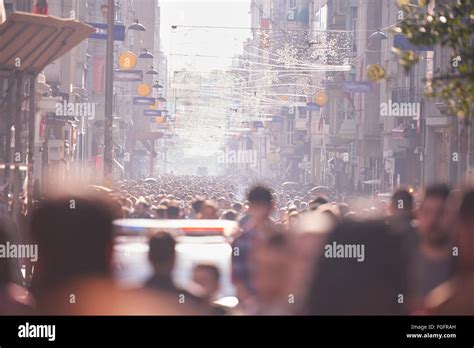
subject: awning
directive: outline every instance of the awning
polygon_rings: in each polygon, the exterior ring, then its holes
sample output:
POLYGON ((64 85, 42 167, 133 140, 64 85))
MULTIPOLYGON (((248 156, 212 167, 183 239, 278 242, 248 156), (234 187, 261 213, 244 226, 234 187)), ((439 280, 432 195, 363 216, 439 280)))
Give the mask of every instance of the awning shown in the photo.
POLYGON ((95 28, 75 20, 54 17, 20 12, 13 12, 4 23, 0 25, 0 70, 5 70, 29 72, 36 74, 40 72, 53 61, 68 52, 95 31, 95 28))
POLYGON ((401 139, 402 138, 406 138, 413 135, 416 135, 416 129, 412 127, 412 125, 408 123, 404 123, 399 125, 392 130, 392 137, 395 138, 401 139))

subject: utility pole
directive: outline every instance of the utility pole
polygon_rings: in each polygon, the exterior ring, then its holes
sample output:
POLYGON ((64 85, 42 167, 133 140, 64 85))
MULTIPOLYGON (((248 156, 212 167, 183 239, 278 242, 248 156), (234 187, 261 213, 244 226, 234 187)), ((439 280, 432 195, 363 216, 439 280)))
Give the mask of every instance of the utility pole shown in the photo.
POLYGON ((113 82, 113 71, 114 59, 113 55, 114 37, 113 39, 114 31, 114 0, 108 0, 107 15, 107 31, 106 54, 105 106, 104 125, 104 143, 103 166, 104 170, 103 177, 103 182, 105 186, 109 186, 112 184, 113 158, 113 82))

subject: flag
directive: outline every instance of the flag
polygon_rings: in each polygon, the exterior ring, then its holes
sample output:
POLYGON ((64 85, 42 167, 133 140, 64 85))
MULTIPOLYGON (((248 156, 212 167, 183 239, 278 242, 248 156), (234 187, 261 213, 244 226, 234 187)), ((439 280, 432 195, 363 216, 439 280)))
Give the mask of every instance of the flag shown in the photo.
POLYGON ((321 107, 320 115, 320 119, 318 125, 318 131, 321 131, 325 120, 324 119, 323 110, 321 107))
MULTIPOLYGON (((343 92, 343 93, 345 97, 346 98, 353 109, 355 111, 356 109, 354 103, 354 101, 350 92, 343 92)), ((345 81, 346 81, 345 75, 344 72, 341 72, 342 76, 342 80, 345 81)))
POLYGON ((93 68, 94 75, 93 86, 93 90, 94 92, 103 93, 105 89, 104 87, 105 83, 105 61, 104 57, 94 57, 93 68))
POLYGON ((49 14, 48 5, 48 1, 46 0, 36 0, 33 6, 33 8, 32 13, 36 14, 47 15, 49 14))

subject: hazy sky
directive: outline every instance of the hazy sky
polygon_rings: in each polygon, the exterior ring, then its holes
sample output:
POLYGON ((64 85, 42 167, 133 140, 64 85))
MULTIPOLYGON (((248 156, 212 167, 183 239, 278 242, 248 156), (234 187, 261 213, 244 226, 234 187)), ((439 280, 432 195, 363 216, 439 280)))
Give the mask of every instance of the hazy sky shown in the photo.
POLYGON ((170 71, 183 69, 204 71, 214 69, 221 69, 230 65, 232 59, 226 58, 242 52, 242 44, 250 34, 250 30, 234 29, 200 28, 188 28, 179 26, 204 26, 239 27, 250 28, 250 0, 160 0, 161 14, 161 36, 163 48, 168 57, 168 66, 170 71), (197 55, 217 56, 215 57, 195 57, 197 55), (170 25, 178 25, 177 29, 172 30, 170 25))

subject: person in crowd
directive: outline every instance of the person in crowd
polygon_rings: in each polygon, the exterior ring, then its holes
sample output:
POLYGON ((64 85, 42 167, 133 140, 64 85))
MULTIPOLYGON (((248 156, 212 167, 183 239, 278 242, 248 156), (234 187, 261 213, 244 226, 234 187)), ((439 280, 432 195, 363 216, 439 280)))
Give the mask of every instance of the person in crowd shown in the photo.
MULTIPOLYGON (((36 301, 38 313, 48 315, 115 315, 138 314, 146 315, 167 314, 185 314, 184 308, 174 304, 166 293, 155 293, 144 289, 126 290, 116 284, 112 275, 113 230, 112 223, 114 216, 109 199, 99 195, 64 194, 44 200, 33 212, 31 217, 30 232, 33 239, 38 245, 39 254, 32 285, 32 292, 36 301)), ((201 313, 198 309, 187 308, 188 312, 201 313)))
POLYGON ((232 204, 232 208, 237 214, 241 214, 242 212, 243 207, 242 203, 238 202, 234 202, 236 203, 232 204))
POLYGON ((217 299, 220 287, 220 281, 221 275, 218 267, 213 264, 208 264, 202 263, 195 266, 193 272, 193 282, 201 286, 204 291, 203 294, 203 298, 209 303, 217 299))
POLYGON ((264 241, 256 246, 252 258, 254 265, 254 271, 252 274, 255 292, 254 307, 244 307, 244 314, 263 315, 281 315, 290 314, 293 308, 294 302, 294 291, 288 287, 290 285, 291 271, 289 259, 290 253, 288 237, 281 233, 275 233, 264 241))
POLYGON ((218 209, 216 205, 211 201, 210 200, 206 200, 202 206, 199 218, 204 219, 218 219, 218 209))
POLYGON ((135 205, 135 208, 133 216, 134 218, 138 218, 147 219, 151 218, 149 211, 150 206, 148 202, 142 197, 140 197, 135 205))
POLYGON ((408 233, 414 235, 415 232, 413 224, 413 219, 414 199, 411 193, 407 189, 401 188, 393 193, 390 204, 389 209, 389 215, 388 220, 389 224, 394 232, 402 234, 406 234, 408 233))
POLYGON ((168 207, 167 210, 167 218, 170 219, 180 219, 181 217, 181 210, 179 204, 176 200, 174 200, 170 202, 168 207))
POLYGON ((255 245, 264 240, 279 230, 276 224, 270 219, 270 215, 274 207, 274 203, 272 194, 270 190, 263 186, 255 186, 249 192, 247 198, 249 202, 249 207, 248 212, 239 222, 243 232, 232 242, 232 250, 238 250, 238 253, 232 253, 232 279, 237 292, 237 296, 244 306, 246 301, 251 301, 255 293, 252 275, 253 270, 250 258, 255 245))
POLYGON ((174 302, 184 304, 189 303, 194 306, 203 304, 203 295, 200 288, 195 287, 191 290, 184 289, 176 285, 173 279, 173 271, 175 266, 176 256, 175 245, 176 247, 176 242, 173 236, 167 232, 158 232, 150 238, 149 245, 149 261, 153 268, 153 275, 146 281, 145 285, 147 288, 162 291, 168 293, 174 298, 174 302))
POLYGON ((314 210, 318 209, 321 205, 329 203, 329 202, 328 198, 324 195, 320 195, 313 199, 309 202, 309 206, 310 210, 314 210))
MULTIPOLYGON (((15 282, 12 276, 12 271, 14 268, 9 258, 0 257, 0 315, 30 315, 34 313, 33 310, 34 301, 31 295, 26 288, 15 282)), ((0 245, 5 246, 7 242, 11 242, 9 239, 2 226, 0 229, 0 245)))
POLYGON ((227 220, 234 221, 237 219, 237 214, 234 210, 230 209, 225 211, 224 211, 221 216, 221 219, 227 220))
POLYGON ((196 200, 192 202, 192 205, 193 213, 191 217, 192 218, 197 218, 200 216, 202 208, 203 208, 204 204, 204 200, 198 199, 196 199, 196 200))
POLYGON ((228 208, 228 202, 226 198, 224 197, 219 197, 217 201, 217 206, 220 211, 221 211, 228 208))
POLYGON ((422 202, 418 211, 417 227, 418 237, 418 243, 413 260, 413 284, 414 308, 421 307, 424 299, 432 289, 449 280, 454 275, 456 258, 453 254, 454 235, 450 230, 450 226, 446 226, 444 222, 447 214, 450 190, 448 186, 444 184, 436 184, 426 188, 422 202))
POLYGON ((168 207, 164 205, 159 205, 153 209, 154 213, 154 218, 157 219, 163 220, 168 218, 168 207))
POLYGON ((305 203, 304 201, 300 203, 300 212, 304 212, 308 209, 308 205, 306 201, 305 203))
POLYGON ((452 279, 440 285, 431 292, 427 297, 425 306, 428 314, 439 315, 474 315, 474 303, 473 299, 474 287, 474 189, 469 189, 463 195, 459 209, 456 216, 455 227, 457 231, 456 251, 458 255, 458 263, 456 272, 452 279))
POLYGON ((403 261, 404 255, 401 246, 402 241, 399 235, 391 233, 384 221, 376 220, 369 221, 343 221, 329 234, 325 246, 316 262, 313 279, 310 283, 306 301, 300 309, 302 313, 314 315, 394 315, 407 313, 404 297, 408 280, 408 269, 403 261))

